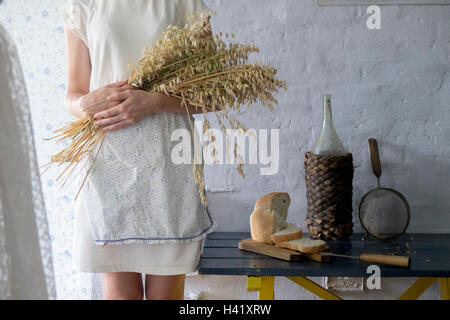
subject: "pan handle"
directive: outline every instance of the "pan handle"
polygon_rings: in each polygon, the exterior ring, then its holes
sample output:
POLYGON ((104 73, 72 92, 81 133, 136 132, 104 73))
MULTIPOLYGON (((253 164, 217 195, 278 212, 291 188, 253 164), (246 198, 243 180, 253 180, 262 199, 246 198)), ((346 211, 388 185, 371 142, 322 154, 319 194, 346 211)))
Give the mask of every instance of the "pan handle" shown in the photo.
POLYGON ((378 144, 376 139, 371 138, 370 140, 369 138, 369 148, 372 166, 373 174, 377 177, 378 181, 378 185, 380 188, 380 178, 382 174, 382 171, 380 158, 378 144))

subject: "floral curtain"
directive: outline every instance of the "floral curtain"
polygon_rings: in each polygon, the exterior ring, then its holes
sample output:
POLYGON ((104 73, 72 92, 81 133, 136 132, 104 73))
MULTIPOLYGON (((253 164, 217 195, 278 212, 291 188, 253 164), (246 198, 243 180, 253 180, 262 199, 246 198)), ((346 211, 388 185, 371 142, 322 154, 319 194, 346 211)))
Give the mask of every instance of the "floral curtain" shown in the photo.
MULTIPOLYGON (((49 157, 56 149, 60 149, 63 145, 56 145, 54 141, 45 141, 51 136, 53 131, 72 119, 64 107, 65 86, 66 80, 65 47, 63 22, 58 9, 65 4, 65 0, 43 0, 39 1, 25 0, 5 0, 0 5, 0 23, 15 43, 23 71, 23 79, 26 84, 30 109, 25 115, 33 121, 33 134, 38 165, 40 167, 48 163, 49 157)), ((55 167, 41 176, 42 192, 45 200, 46 216, 42 214, 37 216, 37 220, 48 219, 49 233, 48 241, 44 247, 43 255, 45 266, 53 266, 55 287, 57 299, 103 299, 100 279, 98 275, 79 274, 74 271, 71 264, 73 216, 73 200, 77 189, 75 185, 62 188, 55 180, 58 171, 55 167), (50 253, 53 253, 53 262, 50 262, 50 253)), ((19 99, 21 108, 25 106, 26 97, 25 92, 25 85, 16 85, 23 89, 23 96, 19 99)), ((39 213, 45 213, 43 202, 40 208, 36 207, 39 213)), ((31 139, 31 126, 28 133, 24 138, 31 139)), ((39 188, 33 187, 33 195, 39 188)), ((40 238, 43 230, 38 228, 40 238)), ((0 248, 2 248, 2 240, 0 236, 0 248)), ((5 260, 1 260, 0 264, 6 264, 5 260)), ((0 234, 4 234, 1 229, 0 220, 0 234)), ((34 277, 38 273, 37 268, 34 277)), ((9 186, 4 187, 7 191, 9 186)), ((37 180, 33 180, 36 185, 37 180)))

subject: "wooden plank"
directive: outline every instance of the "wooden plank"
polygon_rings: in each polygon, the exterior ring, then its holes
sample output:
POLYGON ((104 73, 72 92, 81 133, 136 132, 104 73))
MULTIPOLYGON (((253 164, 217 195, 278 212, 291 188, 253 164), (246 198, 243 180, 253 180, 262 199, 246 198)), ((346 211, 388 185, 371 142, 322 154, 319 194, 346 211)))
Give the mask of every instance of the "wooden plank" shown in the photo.
POLYGON ((248 251, 280 259, 287 261, 299 261, 301 258, 301 253, 291 250, 280 248, 275 247, 275 246, 255 241, 251 239, 245 239, 239 242, 239 249, 248 251))
MULTIPOLYGON (((255 251, 251 250, 246 251, 238 250, 239 244, 236 240, 210 240, 204 247, 202 253, 202 258, 228 258, 232 259, 237 258, 242 258, 269 259, 273 257, 269 255, 267 257, 264 252, 255 251)), ((323 262, 330 262, 332 258, 316 254, 303 254, 303 256, 307 258, 320 263, 323 262)), ((296 255, 301 253, 295 251, 289 250, 289 252, 293 251, 296 255)), ((292 261, 298 261, 297 259, 292 261)))
POLYGON ((331 257, 329 256, 325 256, 318 253, 303 253, 303 257, 304 256, 309 259, 320 263, 327 263, 331 262, 331 257))
POLYGON ((307 260, 302 263, 290 262, 282 260, 270 259, 202 259, 198 268, 199 274, 232 275, 240 275, 261 276, 265 275, 272 276, 297 275, 312 275, 314 274, 318 276, 323 273, 320 268, 321 264, 307 260), (303 266, 299 269, 297 266, 303 266))
POLYGON ((248 251, 239 250, 238 248, 203 248, 202 258, 214 258, 218 259, 222 258, 229 259, 272 259, 272 257, 248 251))
POLYGON ((283 276, 289 275, 296 276, 310 276, 314 277, 333 276, 352 276, 357 277, 368 276, 363 268, 355 268, 355 262, 351 261, 345 261, 336 268, 336 266, 330 267, 334 264, 320 264, 309 260, 305 260, 300 263, 274 259, 202 259, 199 268, 199 274, 231 275, 245 275, 260 276, 264 275, 283 276), (325 269, 323 266, 327 266, 325 269))
MULTIPOLYGON (((275 259, 228 259, 202 258, 199 267, 199 274, 232 275, 252 275, 256 276, 263 275, 294 276, 319 277, 368 277, 367 268, 369 264, 356 261, 357 260, 333 258, 331 263, 318 263, 313 261, 307 260, 300 262, 291 262, 275 259)), ((450 272, 448 268, 437 269, 437 267, 430 268, 414 269, 414 259, 410 269, 381 266, 381 277, 438 277, 436 278, 450 277, 450 272)))
POLYGON ((211 248, 237 248, 240 240, 223 240, 207 239, 205 242, 204 247, 211 248))
POLYGON ((208 239, 221 240, 240 240, 251 237, 250 236, 250 233, 246 232, 214 232, 208 235, 208 239))
POLYGON ((318 6, 360 6, 365 5, 363 6, 374 5, 446 5, 450 4, 450 0, 318 0, 318 6))
MULTIPOLYGON (((244 239, 239 244, 239 249, 248 251, 263 255, 288 261, 301 261, 302 256, 303 257, 320 263, 331 262, 331 257, 321 255, 317 253, 300 253, 300 252, 288 249, 276 247, 273 245, 266 244, 254 241, 251 239, 244 239)), ((230 250, 230 255, 235 256, 230 250)))

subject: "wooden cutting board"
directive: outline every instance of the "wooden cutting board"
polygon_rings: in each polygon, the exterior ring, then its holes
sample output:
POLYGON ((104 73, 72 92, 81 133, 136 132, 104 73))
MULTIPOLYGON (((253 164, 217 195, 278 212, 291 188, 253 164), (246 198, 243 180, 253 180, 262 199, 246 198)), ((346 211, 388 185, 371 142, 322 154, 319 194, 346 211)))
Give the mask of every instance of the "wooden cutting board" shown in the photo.
POLYGON ((256 253, 261 254, 280 259, 288 261, 300 261, 302 253, 292 250, 283 248, 279 248, 272 245, 260 242, 255 241, 252 239, 245 239, 239 242, 239 249, 256 253))
POLYGON ((239 242, 239 249, 272 257, 280 259, 287 261, 300 261, 303 256, 307 258, 319 262, 330 262, 330 256, 323 256, 317 253, 310 253, 306 254, 296 251, 288 249, 276 247, 273 245, 268 244, 255 241, 252 239, 245 239, 239 242))

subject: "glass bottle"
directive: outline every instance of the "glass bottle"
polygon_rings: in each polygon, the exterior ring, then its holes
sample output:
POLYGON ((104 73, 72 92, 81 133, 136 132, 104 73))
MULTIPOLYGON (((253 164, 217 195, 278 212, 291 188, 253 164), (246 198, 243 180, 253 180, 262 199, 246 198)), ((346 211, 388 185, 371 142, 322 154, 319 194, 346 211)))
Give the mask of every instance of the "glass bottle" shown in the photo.
POLYGON ((327 94, 323 96, 323 123, 321 131, 312 149, 311 153, 318 155, 343 155, 347 154, 347 153, 335 129, 332 117, 331 100, 331 95, 327 94))

